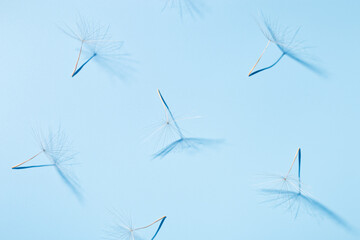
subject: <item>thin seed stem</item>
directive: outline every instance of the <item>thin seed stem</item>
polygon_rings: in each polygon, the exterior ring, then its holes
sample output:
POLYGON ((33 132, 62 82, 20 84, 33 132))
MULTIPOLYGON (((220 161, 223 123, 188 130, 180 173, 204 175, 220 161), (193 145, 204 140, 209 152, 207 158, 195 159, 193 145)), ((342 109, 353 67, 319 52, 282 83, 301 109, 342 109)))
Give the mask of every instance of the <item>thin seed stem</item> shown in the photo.
POLYGON ((155 233, 151 239, 152 240, 154 240, 161 228, 166 218, 166 215, 161 221, 159 224, 157 231, 155 233))
POLYGON ((45 151, 43 150, 41 151, 29 159, 12 167, 12 169, 16 168, 22 165, 27 162, 28 162, 33 159, 45 151))
POLYGON ((73 77, 80 72, 83 67, 92 59, 98 54, 95 53, 87 60, 73 73, 72 77, 73 77))
POLYGON ((249 77, 259 62, 265 52, 269 45, 271 41, 269 40, 265 48, 257 61, 250 71, 248 75, 249 77))
POLYGON ((286 180, 287 178, 290 173, 295 162, 300 150, 300 148, 298 148, 298 149, 295 156, 290 168, 285 178, 286 180))
POLYGON ((77 68, 79 61, 82 51, 82 49, 84 41, 83 42, 82 40, 80 49, 79 53, 75 66, 74 70, 72 74, 72 78, 73 77, 77 69, 77 68))
POLYGON ((173 115, 165 101, 161 94, 160 90, 159 89, 157 90, 162 102, 169 114, 171 118, 174 123, 175 127, 176 127, 179 134, 182 139, 184 136, 181 131, 180 128, 175 120, 174 116, 173 115))
POLYGON ((135 231, 147 228, 160 221, 165 218, 167 217, 165 216, 162 217, 158 219, 152 223, 144 227, 137 228, 132 231, 135 231))
POLYGON ((167 112, 167 108, 165 103, 163 99, 159 90, 158 88, 158 94, 163 104, 164 109, 166 118, 166 123, 170 122, 169 121, 168 115, 167 112))

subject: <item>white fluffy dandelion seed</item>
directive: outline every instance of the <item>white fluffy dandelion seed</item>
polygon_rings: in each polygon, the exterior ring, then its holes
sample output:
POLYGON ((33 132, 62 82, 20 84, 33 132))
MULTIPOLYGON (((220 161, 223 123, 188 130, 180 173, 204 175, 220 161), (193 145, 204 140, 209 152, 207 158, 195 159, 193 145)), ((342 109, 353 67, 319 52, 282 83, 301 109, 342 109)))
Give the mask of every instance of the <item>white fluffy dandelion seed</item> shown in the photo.
POLYGON ((142 227, 134 227, 131 220, 126 223, 125 222, 121 217, 118 222, 114 224, 111 228, 107 233, 108 237, 108 239, 121 240, 141 240, 145 239, 141 236, 141 231, 148 229, 153 226, 155 227, 157 226, 156 230, 151 234, 151 240, 155 239, 155 238, 158 234, 166 218, 166 216, 164 216, 147 225, 142 227))
POLYGON ((87 21, 82 18, 80 18, 76 24, 75 30, 67 26, 62 28, 63 32, 72 38, 77 40, 81 43, 78 55, 73 72, 71 76, 73 77, 79 73, 83 68, 86 65, 92 60, 96 62, 107 71, 122 79, 125 78, 125 73, 128 68, 129 55, 123 52, 123 41, 112 40, 109 34, 109 26, 104 26, 87 21), (83 63, 79 67, 80 60, 84 57, 83 63))
POLYGON ((167 123, 170 123, 170 119, 173 125, 174 131, 177 135, 177 139, 166 146, 153 155, 153 158, 158 158, 158 157, 162 158, 166 156, 168 154, 173 151, 178 150, 188 149, 197 150, 200 146, 213 144, 221 142, 220 140, 209 139, 201 138, 193 138, 185 137, 185 136, 182 131, 174 117, 168 105, 162 95, 160 91, 161 90, 158 90, 158 94, 161 100, 165 110, 167 118, 167 123))
POLYGON ((324 72, 308 59, 306 59, 308 54, 304 45, 302 41, 297 41, 296 38, 300 28, 295 29, 291 29, 286 27, 280 27, 277 23, 272 21, 268 18, 263 15, 262 16, 263 19, 262 24, 259 24, 262 32, 268 41, 265 48, 258 59, 255 64, 251 69, 248 75, 249 77, 265 70, 269 69, 273 67, 285 56, 287 56, 309 69, 314 72, 318 74, 322 74, 324 72), (262 57, 267 49, 271 43, 275 44, 281 52, 280 56, 274 63, 267 67, 254 71, 255 68, 260 61, 262 57))
POLYGON ((12 169, 16 170, 36 168, 43 167, 54 167, 61 178, 65 183, 80 200, 82 200, 82 196, 80 190, 80 186, 75 176, 71 172, 70 166, 73 165, 72 161, 75 155, 74 151, 72 150, 71 145, 68 139, 60 127, 55 131, 50 130, 46 133, 38 131, 34 131, 35 137, 39 145, 40 151, 36 154, 30 158, 25 161, 18 164, 12 167, 12 169), (39 157, 41 155, 45 156, 50 163, 45 164, 35 165, 31 165, 23 166, 24 164, 29 162, 34 159, 39 157))
POLYGON ((331 210, 317 200, 308 192, 304 191, 300 176, 301 172, 301 149, 299 148, 297 152, 289 170, 287 174, 279 179, 281 183, 279 188, 264 188, 260 190, 268 199, 263 202, 268 202, 273 203, 275 207, 285 206, 287 210, 293 213, 297 217, 301 210, 306 212, 312 216, 317 216, 324 217, 328 218, 332 220, 336 223, 348 230, 351 230, 351 228, 346 221, 336 214, 331 210), (298 162, 298 171, 297 178, 289 178, 297 158, 298 162))

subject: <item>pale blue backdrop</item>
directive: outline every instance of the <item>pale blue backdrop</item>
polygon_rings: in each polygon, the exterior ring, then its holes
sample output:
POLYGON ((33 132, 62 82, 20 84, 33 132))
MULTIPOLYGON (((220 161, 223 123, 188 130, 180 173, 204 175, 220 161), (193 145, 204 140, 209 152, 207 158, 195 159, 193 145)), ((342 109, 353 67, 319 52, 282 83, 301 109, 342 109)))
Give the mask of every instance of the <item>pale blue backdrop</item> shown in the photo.
MULTIPOLYGON (((137 226, 143 226, 164 215, 169 216, 156 239, 359 239, 357 234, 348 232, 328 219, 302 213, 296 218, 284 209, 261 203, 265 199, 258 193, 259 173, 286 173, 298 146, 302 148, 302 179, 316 198, 345 219, 357 230, 360 221, 359 164, 358 148, 360 128, 358 60, 360 36, 359 31, 359 1, 261 1, 211 0, 203 1, 202 16, 192 17, 185 14, 181 18, 175 9, 162 10, 165 0, 63 1, 0 1, 0 63, 1 69, 0 110, 0 238, 8 240, 27 239, 99 239, 106 237, 105 231, 115 220, 112 211, 126 212, 137 226), (124 51, 130 54, 129 69, 126 80, 116 79, 92 61, 73 79, 71 75, 80 43, 65 35, 57 26, 74 25, 79 15, 89 20, 108 25, 113 39, 124 41, 124 51), (309 52, 326 72, 326 76, 319 76, 286 57, 275 68, 250 77, 246 76, 267 43, 256 22, 260 11, 286 26, 302 28, 298 36, 310 48, 309 52), (15 171, 10 168, 38 152, 38 147, 32 135, 32 127, 55 128, 60 124, 73 143, 73 147, 77 151, 76 164, 72 168, 80 181, 85 201, 81 204, 52 168, 41 168, 15 171), (157 150, 158 136, 143 142, 144 137, 151 133, 153 123, 163 119, 163 109, 156 92, 159 88, 176 116, 201 116, 201 118, 180 122, 188 136, 224 139, 224 143, 216 147, 204 148, 196 153, 175 153, 163 159, 151 160, 151 155, 157 150)), ((273 47, 265 56, 259 67, 266 66, 280 53, 273 47)), ((39 158, 36 163, 44 163, 47 159, 39 158)))

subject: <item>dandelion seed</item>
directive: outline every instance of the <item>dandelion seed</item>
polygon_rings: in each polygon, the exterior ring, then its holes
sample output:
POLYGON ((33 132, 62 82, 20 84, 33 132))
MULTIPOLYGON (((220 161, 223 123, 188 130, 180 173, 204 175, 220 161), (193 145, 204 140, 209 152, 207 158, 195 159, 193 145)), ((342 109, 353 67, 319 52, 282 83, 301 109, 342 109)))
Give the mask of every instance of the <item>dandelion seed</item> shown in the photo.
POLYGON ((203 4, 198 0, 165 0, 165 3, 163 9, 164 10, 168 8, 171 9, 177 9, 181 18, 186 14, 188 14, 192 17, 201 16, 202 14, 201 9, 203 6, 203 4))
POLYGON ((267 184, 280 186, 281 189, 285 190, 289 190, 294 189, 298 190, 301 188, 300 181, 301 158, 301 148, 298 148, 290 167, 286 175, 278 175, 274 174, 270 175, 268 174, 264 176, 269 179, 270 179, 270 182, 266 182, 261 185, 263 185, 267 184), (298 166, 298 173, 296 177, 292 175, 292 170, 293 170, 295 166, 298 166), (297 160, 298 164, 296 165, 295 164, 297 160))
POLYGON ((161 90, 158 90, 158 94, 162 102, 165 111, 167 122, 169 124, 171 120, 171 122, 174 126, 174 128, 178 138, 162 149, 153 155, 154 159, 159 157, 162 158, 174 150, 191 149, 197 150, 199 146, 204 145, 208 145, 218 143, 222 141, 218 140, 209 139, 201 138, 191 138, 185 137, 182 131, 174 117, 168 105, 162 95, 160 91, 161 90))
POLYGON ((275 203, 275 207, 286 205, 288 211, 294 212, 295 217, 296 219, 301 209, 304 208, 309 214, 313 216, 315 215, 324 216, 332 220, 336 223, 350 231, 351 227, 340 217, 328 208, 318 201, 313 198, 310 193, 303 191, 303 185, 301 182, 301 149, 299 148, 288 172, 282 179, 282 185, 280 189, 269 188, 264 188, 259 190, 269 198, 265 202, 275 203), (293 179, 289 181, 289 177, 292 170, 296 161, 298 158, 298 170, 297 179, 293 179), (289 186, 291 187, 283 190, 283 185, 289 186))
MULTIPOLYGON (((156 139, 155 142, 155 147, 157 148, 165 146, 165 145, 178 139, 178 133, 176 128, 174 124, 171 119, 168 118, 168 114, 166 108, 164 110, 165 112, 164 117, 161 121, 154 124, 150 125, 151 129, 150 133, 148 134, 144 137, 143 142, 147 142, 151 139, 156 139)), ((192 117, 177 117, 175 118, 178 123, 182 121, 193 119, 198 119, 202 117, 198 116, 194 116, 192 117)))
POLYGON ((125 72, 128 67, 127 62, 129 61, 128 57, 129 55, 123 52, 122 48, 124 43, 120 41, 111 40, 109 33, 109 26, 105 27, 97 24, 86 22, 84 19, 80 18, 76 25, 76 31, 67 26, 62 31, 72 38, 81 42, 80 48, 73 72, 71 76, 73 77, 77 75, 83 68, 86 65, 92 60, 96 61, 101 66, 113 74, 120 78, 125 78, 125 72), (79 67, 80 59, 85 56, 84 62, 79 67))
POLYGON ((25 161, 18 164, 12 167, 12 169, 17 170, 34 168, 47 167, 54 167, 61 178, 65 183, 78 198, 80 200, 82 200, 82 196, 80 192, 80 186, 76 178, 72 175, 70 171, 69 166, 73 165, 72 161, 75 155, 71 148, 70 149, 70 144, 66 136, 63 132, 60 127, 55 132, 49 131, 45 134, 38 131, 34 131, 35 137, 39 144, 40 152, 39 152, 30 158, 25 161), (23 166, 24 164, 29 162, 34 159, 40 157, 38 156, 43 155, 52 163, 48 164, 33 165, 27 166, 23 166))
POLYGON ((312 63, 305 60, 306 52, 302 42, 294 41, 300 29, 292 30, 288 28, 283 28, 279 27, 276 23, 272 22, 263 15, 263 25, 261 26, 261 30, 268 41, 265 48, 258 59, 255 64, 251 69, 248 75, 249 77, 265 70, 269 69, 273 67, 285 56, 287 56, 314 72, 318 74, 323 74, 322 70, 317 67, 312 63), (274 63, 267 67, 254 71, 255 67, 257 66, 265 52, 271 43, 275 44, 282 53, 278 59, 274 63))
POLYGON ((150 224, 143 227, 134 228, 131 220, 129 223, 125 224, 125 223, 122 219, 113 226, 112 226, 110 231, 108 232, 109 238, 109 239, 124 240, 136 240, 145 239, 141 237, 141 233, 142 231, 158 224, 158 225, 155 232, 151 234, 151 240, 154 240, 155 238, 158 234, 167 216, 163 216, 150 224))
POLYGON ((179 139, 179 135, 183 135, 182 131, 184 130, 179 127, 178 122, 191 119, 198 119, 202 117, 198 116, 188 117, 183 117, 177 118, 172 115, 172 111, 168 112, 169 110, 165 101, 162 97, 159 91, 158 90, 158 94, 163 105, 164 113, 164 119, 159 123, 153 126, 156 129, 150 133, 144 140, 145 142, 156 135, 158 135, 159 138, 156 144, 156 148, 162 148, 166 145, 170 143, 172 143, 178 140, 179 139), (172 118, 170 115, 171 112, 172 118))

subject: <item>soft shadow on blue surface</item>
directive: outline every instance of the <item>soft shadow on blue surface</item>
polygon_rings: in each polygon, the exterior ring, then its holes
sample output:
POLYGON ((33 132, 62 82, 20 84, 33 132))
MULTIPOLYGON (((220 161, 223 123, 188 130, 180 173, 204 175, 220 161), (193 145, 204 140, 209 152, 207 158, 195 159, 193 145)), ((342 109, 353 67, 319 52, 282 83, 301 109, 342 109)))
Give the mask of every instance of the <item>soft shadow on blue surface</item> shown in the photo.
POLYGON ((264 194, 273 198, 264 202, 275 202, 275 207, 282 206, 288 203, 287 209, 295 212, 295 218, 297 217, 302 206, 309 209, 311 215, 317 212, 317 213, 332 220, 339 225, 349 231, 353 232, 353 228, 343 219, 331 210, 316 200, 305 194, 300 191, 296 192, 296 191, 285 190, 271 189, 261 189, 260 191, 264 194))
POLYGON ((171 143, 167 146, 162 149, 158 152, 153 155, 153 159, 158 158, 162 158, 169 154, 171 152, 175 150, 179 150, 190 149, 197 150, 201 146, 206 146, 211 145, 218 144, 223 142, 223 140, 210 139, 202 138, 187 138, 183 137, 171 143))

